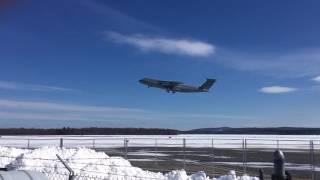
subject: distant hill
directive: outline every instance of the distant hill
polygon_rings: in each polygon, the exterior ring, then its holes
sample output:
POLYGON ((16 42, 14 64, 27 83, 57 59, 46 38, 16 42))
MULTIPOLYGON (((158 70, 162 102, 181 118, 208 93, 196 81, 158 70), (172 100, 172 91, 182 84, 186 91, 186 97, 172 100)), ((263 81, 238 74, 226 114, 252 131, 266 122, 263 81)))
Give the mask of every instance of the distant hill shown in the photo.
POLYGON ((65 128, 48 129, 44 129, 28 128, 30 129, 22 128, 4 128, 0 129, 0 135, 167 135, 190 134, 264 134, 293 135, 320 135, 320 128, 309 128, 289 127, 251 128, 232 128, 228 127, 212 128, 204 128, 182 131, 183 130, 169 129, 145 128, 99 128, 95 127, 85 128, 75 128, 63 127, 65 128))
POLYGON ((281 127, 261 128, 236 128, 223 127, 219 128, 207 128, 195 129, 183 132, 189 134, 269 134, 288 135, 320 135, 320 128, 309 128, 289 127, 281 127))

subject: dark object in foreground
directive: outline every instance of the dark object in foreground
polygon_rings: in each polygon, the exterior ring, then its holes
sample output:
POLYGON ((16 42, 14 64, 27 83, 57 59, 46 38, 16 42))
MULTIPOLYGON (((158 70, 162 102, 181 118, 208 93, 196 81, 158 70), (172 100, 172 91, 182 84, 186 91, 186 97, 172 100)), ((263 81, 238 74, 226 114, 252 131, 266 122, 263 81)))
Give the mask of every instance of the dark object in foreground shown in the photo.
POLYGON ((283 152, 279 150, 276 150, 274 153, 274 172, 272 176, 272 179, 285 179, 285 165, 284 167, 285 162, 285 158, 283 152))
POLYGON ((48 179, 43 173, 34 171, 24 170, 16 170, 12 171, 0 171, 0 179, 3 180, 31 180, 29 179, 36 180, 48 180, 48 179))
POLYGON ((264 180, 263 171, 262 169, 259 169, 259 180, 264 180))
MULTIPOLYGON (((285 157, 282 151, 278 150, 277 149, 274 153, 274 168, 271 180, 292 180, 291 175, 288 171, 285 170, 285 157)), ((261 168, 259 171, 259 178, 260 180, 264 180, 263 172, 261 168)))
POLYGON ((59 160, 69 172, 69 176, 68 180, 75 180, 75 173, 74 172, 66 162, 57 154, 56 155, 56 156, 59 160))

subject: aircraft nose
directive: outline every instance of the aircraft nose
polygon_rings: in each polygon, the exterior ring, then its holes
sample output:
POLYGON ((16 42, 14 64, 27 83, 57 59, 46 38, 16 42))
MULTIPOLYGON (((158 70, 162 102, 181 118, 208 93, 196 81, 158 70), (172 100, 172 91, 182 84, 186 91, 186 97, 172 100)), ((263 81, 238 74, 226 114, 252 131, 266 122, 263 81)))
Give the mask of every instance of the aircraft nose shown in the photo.
POLYGON ((144 80, 142 79, 138 81, 143 84, 144 82, 144 80))

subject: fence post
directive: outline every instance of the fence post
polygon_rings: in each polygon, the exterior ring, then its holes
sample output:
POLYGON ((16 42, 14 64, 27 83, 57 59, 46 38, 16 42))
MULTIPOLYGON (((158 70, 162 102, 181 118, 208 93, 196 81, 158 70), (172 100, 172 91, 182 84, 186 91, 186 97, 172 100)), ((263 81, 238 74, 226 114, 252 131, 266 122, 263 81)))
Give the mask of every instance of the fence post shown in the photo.
POLYGON ((187 139, 183 138, 183 169, 187 168, 186 167, 186 153, 185 155, 186 147, 186 140, 187 139))
POLYGON ((158 165, 157 158, 156 153, 157 155, 158 147, 157 149, 158 143, 157 142, 157 138, 155 138, 155 147, 154 152, 155 150, 155 156, 154 154, 155 162, 154 160, 156 167, 158 165))
POLYGON ((93 142, 92 146, 94 150, 95 148, 95 140, 94 138, 92 144, 93 142))
POLYGON ((314 152, 314 145, 313 140, 310 140, 310 164, 311 168, 310 166, 311 170, 312 180, 315 180, 315 172, 314 159, 315 161, 314 152))
POLYGON ((63 138, 60 138, 60 148, 63 148, 63 138))
POLYGON ((28 139, 27 144, 27 148, 30 149, 30 139, 28 139))
POLYGON ((213 166, 212 164, 213 170, 213 177, 215 174, 215 158, 214 145, 214 138, 212 138, 211 143, 212 152, 212 156, 213 166))
POLYGON ((65 167, 69 172, 69 178, 67 179, 71 180, 74 180, 75 178, 75 176, 74 172, 66 162, 64 162, 62 158, 57 154, 56 155, 57 157, 60 161, 65 167))
POLYGON ((125 159, 127 159, 128 151, 128 144, 129 140, 125 138, 124 141, 124 147, 125 159))
POLYGON ((246 154, 247 144, 246 146, 247 142, 246 138, 243 138, 242 144, 243 158, 243 171, 245 175, 246 173, 246 160, 247 162, 246 154))

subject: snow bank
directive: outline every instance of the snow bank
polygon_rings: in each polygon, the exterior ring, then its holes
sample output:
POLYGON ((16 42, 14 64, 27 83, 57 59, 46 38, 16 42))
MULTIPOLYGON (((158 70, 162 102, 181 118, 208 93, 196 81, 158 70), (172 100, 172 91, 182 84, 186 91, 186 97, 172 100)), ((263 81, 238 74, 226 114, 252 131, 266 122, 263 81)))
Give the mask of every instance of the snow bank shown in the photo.
MULTIPOLYGON (((57 147, 43 147, 35 150, 15 149, 17 148, 0 147, 0 167, 6 167, 13 170, 14 169, 34 170, 46 173, 51 179, 58 174, 68 174, 67 170, 57 158, 56 153, 73 169, 76 175, 80 176, 80 179, 86 180, 95 177, 104 178, 112 180, 142 179, 167 180, 210 180, 210 178, 203 172, 199 172, 188 176, 185 170, 180 170, 172 171, 166 174, 152 172, 143 170, 140 168, 132 166, 130 162, 120 157, 110 157, 104 153, 85 148, 67 149, 61 149, 57 147)), ((258 180, 258 178, 246 176, 237 177, 235 171, 230 171, 229 175, 222 176, 218 178, 213 178, 212 180, 258 180)))
POLYGON ((11 157, 18 157, 25 153, 26 153, 30 150, 28 150, 6 147, 0 147, 0 159, 1 157, 0 163, 0 167, 4 167, 12 162, 13 158, 11 157))

